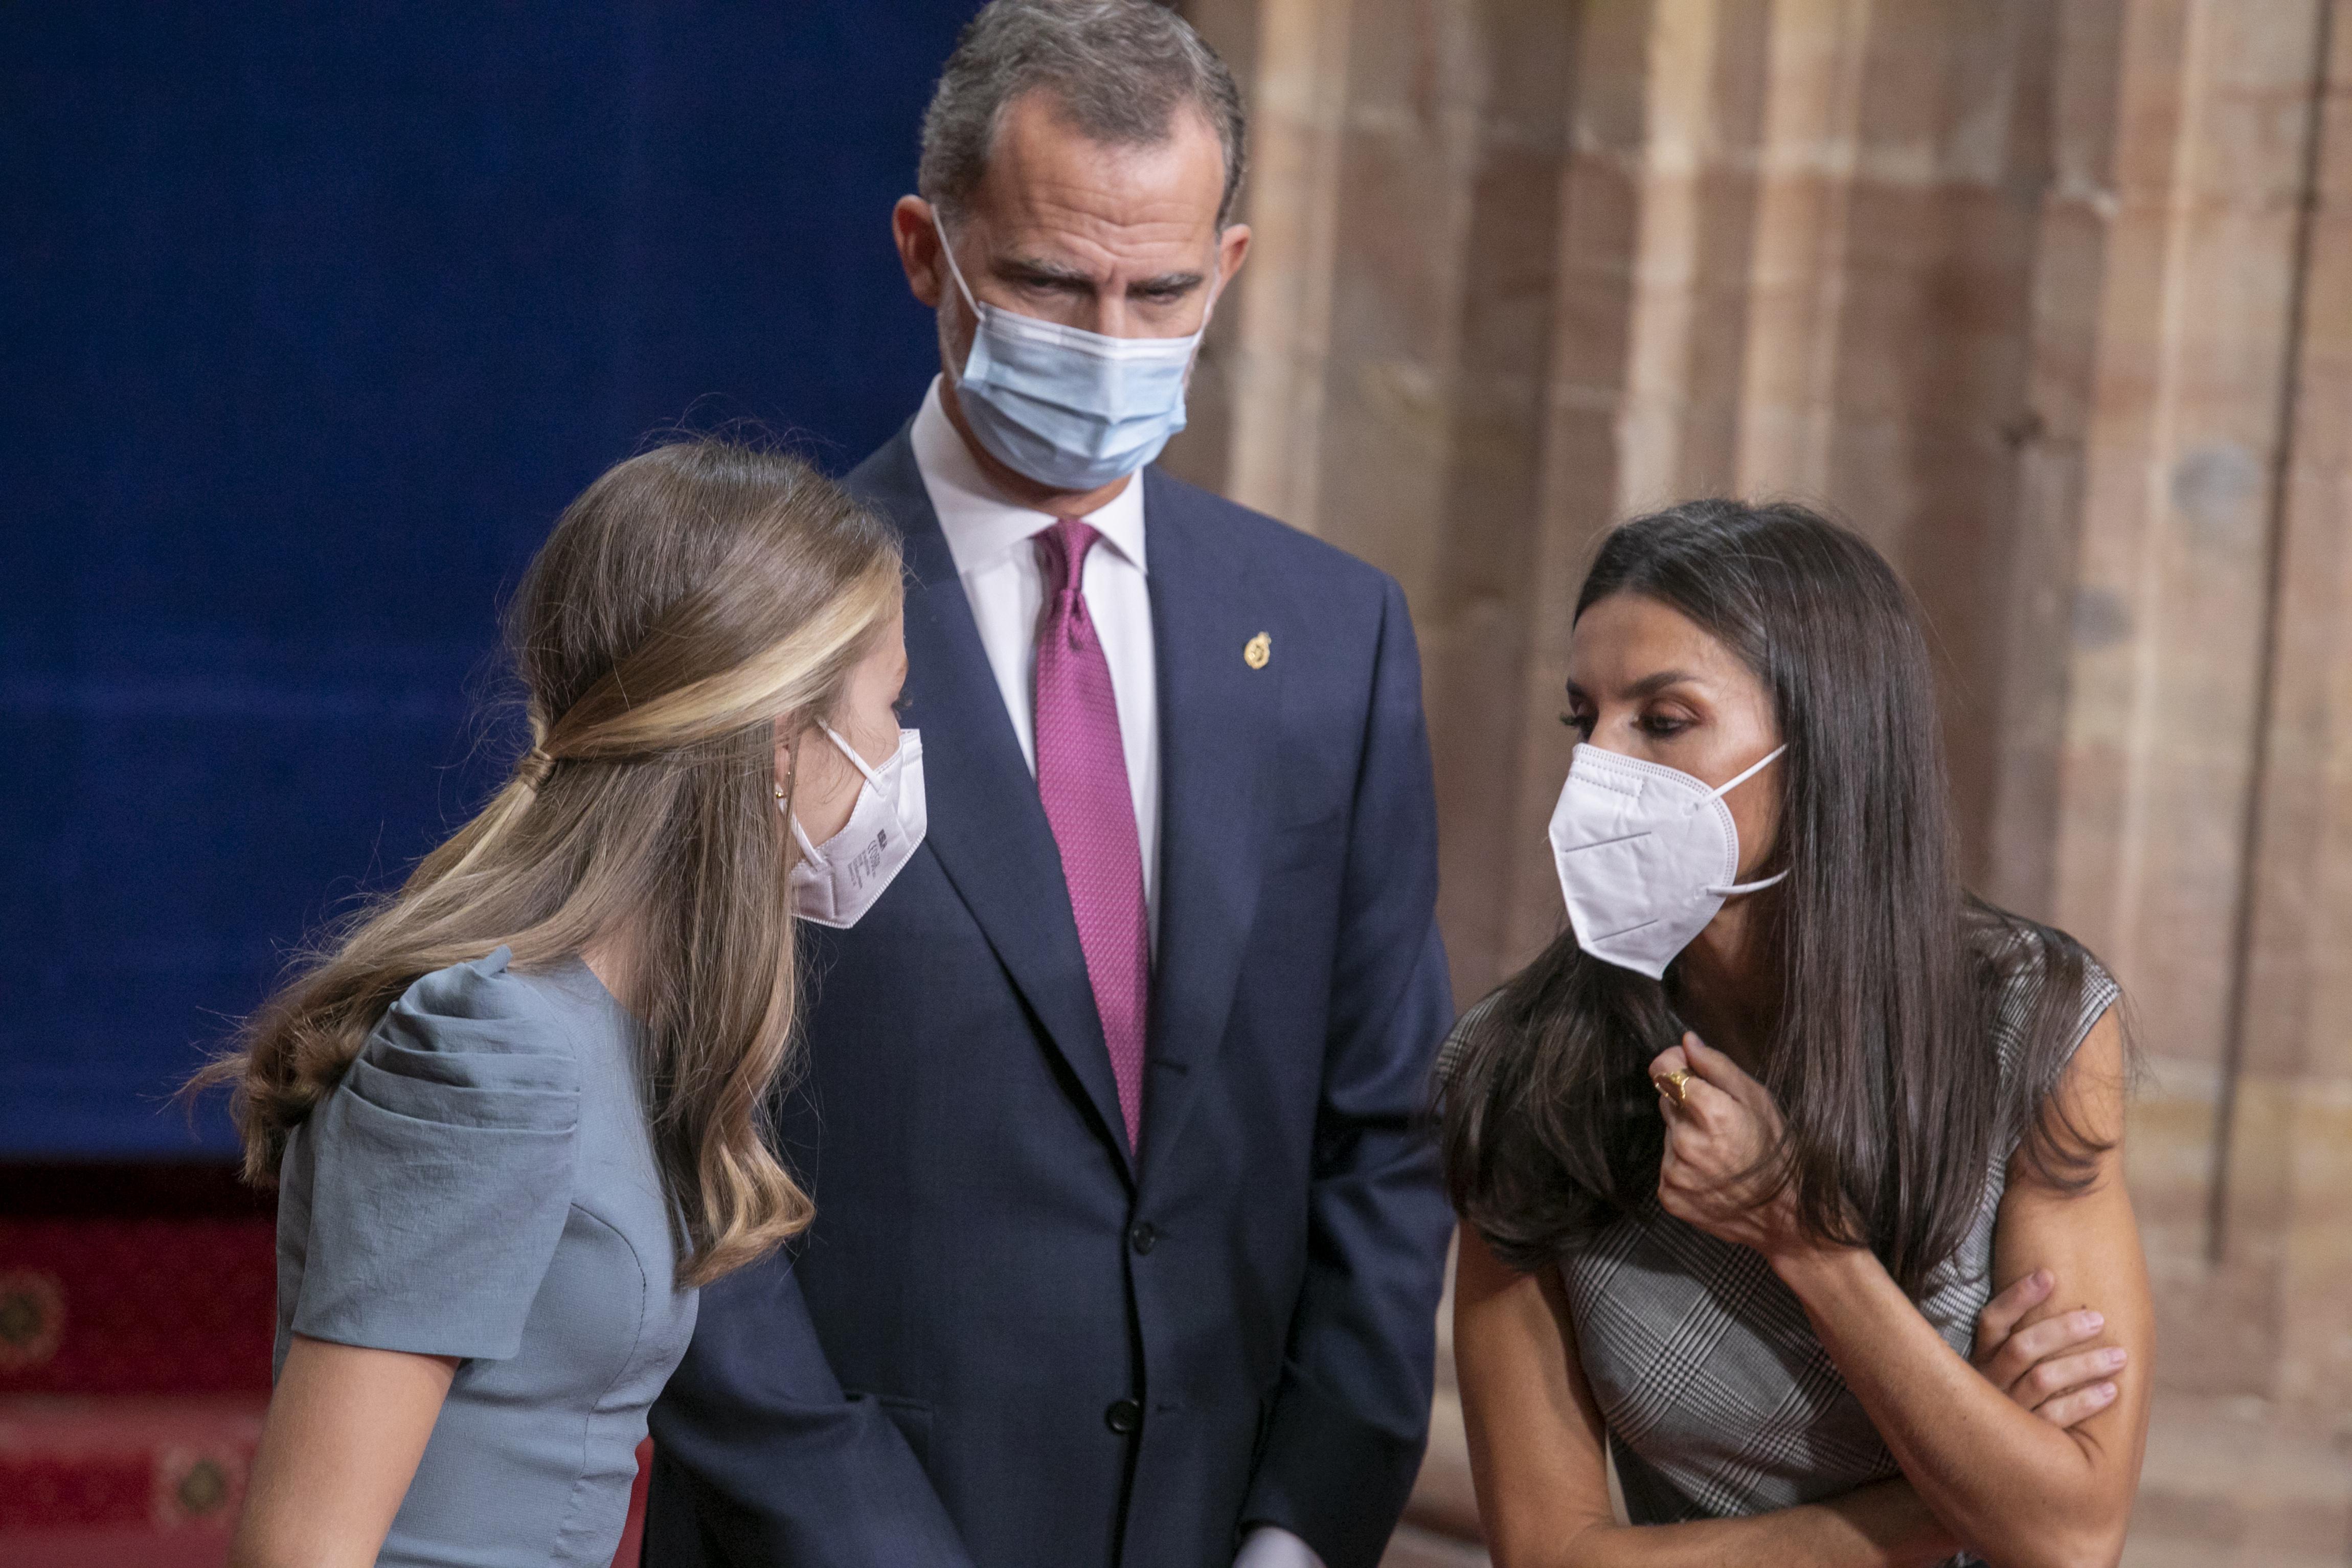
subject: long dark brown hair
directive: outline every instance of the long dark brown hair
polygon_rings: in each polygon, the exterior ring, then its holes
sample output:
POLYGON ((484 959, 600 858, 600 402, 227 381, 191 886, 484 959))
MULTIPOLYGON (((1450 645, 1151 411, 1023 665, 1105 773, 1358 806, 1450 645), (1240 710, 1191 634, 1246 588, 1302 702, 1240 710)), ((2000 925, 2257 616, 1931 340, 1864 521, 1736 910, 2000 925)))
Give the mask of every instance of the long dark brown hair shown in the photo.
MULTIPOLYGON (((1771 1160, 1794 1188, 1801 1222, 1813 1236, 1871 1248, 1915 1296, 1970 1229, 1995 1156, 2021 1143, 2035 1173, 2064 1189, 2081 1186, 2100 1147, 2077 1134, 2052 1098, 2073 1046, 2089 956, 2069 937, 1969 897, 1959 885, 1930 656, 1916 609, 1894 570, 1864 540, 1801 507, 1703 500, 1628 522, 1606 538, 1578 597, 1577 614, 1614 593, 1639 594, 1672 608, 1722 642, 1765 683, 1784 743, 1779 839, 1762 873, 1787 870, 1766 926, 1784 988, 1761 1079, 1784 1115, 1786 1136, 1771 1160), (2022 981, 2035 989, 2021 1060, 2004 1075, 1991 1031, 1998 998, 2022 981)), ((1655 1191, 1664 1129, 1645 1066, 1679 1038, 1675 967, 1662 983, 1586 955, 1569 931, 1500 988, 1467 1027, 1442 1092, 1443 1135, 1453 1202, 1505 1262, 1529 1271, 1556 1260, 1610 1219, 1640 1207, 1655 1191)))
POLYGON ((337 1084, 387 1008, 420 976, 509 946, 517 968, 546 968, 618 932, 629 939, 628 1004, 643 1025, 641 1074, 656 1161, 680 1219, 680 1279, 698 1285, 748 1261, 807 1225, 812 1205, 769 1148, 765 1108, 788 1060, 796 1001, 788 873, 795 848, 774 795, 774 748, 824 718, 899 605, 903 577, 895 535, 838 487, 794 457, 732 442, 698 438, 663 445, 609 469, 566 510, 524 578, 507 628, 534 742, 502 790, 392 894, 368 904, 311 946, 284 987, 247 1022, 236 1049, 198 1073, 190 1089, 231 1085, 248 1180, 273 1181, 290 1133, 337 1084))

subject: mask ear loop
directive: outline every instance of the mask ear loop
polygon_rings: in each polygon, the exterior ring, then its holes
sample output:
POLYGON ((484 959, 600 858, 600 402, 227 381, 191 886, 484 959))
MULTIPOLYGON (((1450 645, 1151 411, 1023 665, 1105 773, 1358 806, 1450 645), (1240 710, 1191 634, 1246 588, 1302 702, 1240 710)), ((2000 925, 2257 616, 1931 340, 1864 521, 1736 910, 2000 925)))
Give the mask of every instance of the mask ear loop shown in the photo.
POLYGON ((1708 799, 1718 800, 1761 770, 1787 750, 1787 746, 1782 744, 1722 786, 1710 792, 1708 799))
POLYGON ((1221 267, 1221 244, 1212 258, 1211 267, 1215 278, 1204 308, 1202 319, 1192 334, 1192 348, 1184 371, 1184 384, 1188 394, 1190 380, 1194 371, 1225 282, 1221 267))
MULTIPOLYGON (((1710 894, 1727 896, 1748 894, 1766 889, 1784 880, 1790 873, 1785 867, 1782 873, 1749 883, 1708 886, 1704 890, 1710 894)), ((1788 750, 1784 744, 1770 752, 1721 787, 1712 791, 1707 798, 1711 801, 1720 800, 1728 791, 1754 776, 1788 750)))
POLYGON ((848 742, 839 734, 820 721, 818 726, 866 779, 878 789, 881 786, 881 781, 876 769, 869 767, 848 742))
POLYGON ((961 271, 935 204, 930 210, 931 221, 949 270, 959 290, 977 321, 981 319, 981 308, 978 304, 961 271))
POLYGON ((1226 281, 1226 277, 1222 268, 1222 241, 1224 230, 1220 226, 1213 250, 1211 267, 1213 280, 1202 321, 1194 335, 1204 340, 1226 281))
POLYGON ((953 368, 953 381, 959 384, 962 382, 972 357, 978 350, 987 319, 962 276, 935 204, 929 205, 929 215, 948 268, 973 319, 972 343, 968 346, 964 364, 953 368))
MULTIPOLYGON (((846 740, 830 727, 819 721, 816 726, 849 760, 868 783, 879 792, 882 783, 877 771, 869 767, 846 740)), ((819 849, 809 839, 794 813, 786 802, 788 821, 796 842, 799 846, 804 862, 821 864, 825 863, 819 849)), ((795 739, 793 749, 795 782, 794 789, 796 793, 797 750, 798 743, 795 739)))
POLYGON ((797 798, 799 749, 801 745, 801 735, 796 733, 788 748, 789 762, 786 786, 777 802, 779 810, 786 816, 789 831, 799 851, 802 863, 823 863, 821 856, 802 828, 793 807, 797 798))

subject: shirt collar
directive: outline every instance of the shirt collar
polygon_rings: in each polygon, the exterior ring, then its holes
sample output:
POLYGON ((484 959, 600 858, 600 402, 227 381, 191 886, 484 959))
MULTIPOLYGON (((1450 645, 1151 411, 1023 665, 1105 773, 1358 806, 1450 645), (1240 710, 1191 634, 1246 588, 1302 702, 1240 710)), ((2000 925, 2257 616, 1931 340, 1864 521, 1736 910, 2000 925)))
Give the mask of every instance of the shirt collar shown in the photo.
MULTIPOLYGON (((908 433, 917 465, 960 576, 969 576, 998 562, 1054 521, 1055 516, 1007 501, 986 477, 941 405, 939 377, 935 377, 908 433)), ((1108 502, 1083 517, 1114 549, 1139 570, 1145 570, 1143 481, 1139 472, 1108 502)))

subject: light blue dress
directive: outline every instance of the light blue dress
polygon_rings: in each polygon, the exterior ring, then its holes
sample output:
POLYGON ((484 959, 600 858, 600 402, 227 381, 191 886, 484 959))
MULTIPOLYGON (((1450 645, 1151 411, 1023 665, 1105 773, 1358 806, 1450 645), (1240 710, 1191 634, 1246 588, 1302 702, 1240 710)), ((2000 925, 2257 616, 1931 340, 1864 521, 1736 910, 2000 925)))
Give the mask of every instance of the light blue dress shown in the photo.
POLYGON ((675 1283, 671 1207, 658 1180, 639 1088, 635 1022, 576 959, 546 975, 514 972, 505 950, 423 977, 386 1012, 341 1084, 290 1138, 282 1169, 278 1227, 278 1367, 294 1333, 341 1343, 463 1358, 378 1563, 475 1568, 607 1568, 622 1531, 648 1407, 684 1354, 696 1320, 697 1292, 675 1283))

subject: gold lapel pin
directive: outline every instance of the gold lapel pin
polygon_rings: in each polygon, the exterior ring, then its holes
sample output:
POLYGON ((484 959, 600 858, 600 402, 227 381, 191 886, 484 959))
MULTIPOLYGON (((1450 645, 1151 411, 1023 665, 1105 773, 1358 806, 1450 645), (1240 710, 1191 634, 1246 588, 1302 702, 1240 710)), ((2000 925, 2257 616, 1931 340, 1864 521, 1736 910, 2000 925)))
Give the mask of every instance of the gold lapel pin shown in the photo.
POLYGON ((1245 643, 1243 653, 1245 665, 1254 670, 1263 669, 1269 664, 1271 656, 1271 643, 1269 633, 1260 631, 1245 643))

